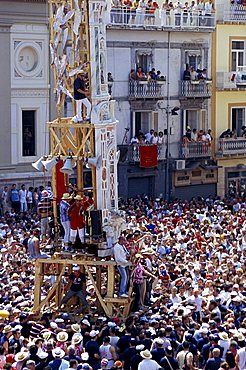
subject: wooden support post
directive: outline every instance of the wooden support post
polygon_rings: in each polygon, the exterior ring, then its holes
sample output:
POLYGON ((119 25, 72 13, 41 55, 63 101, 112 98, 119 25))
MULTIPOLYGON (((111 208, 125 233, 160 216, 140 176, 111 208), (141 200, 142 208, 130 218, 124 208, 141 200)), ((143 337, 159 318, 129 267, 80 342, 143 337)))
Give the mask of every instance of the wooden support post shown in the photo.
POLYGON ((34 312, 38 311, 40 305, 41 295, 41 288, 43 280, 43 277, 41 273, 41 269, 42 263, 40 263, 38 259, 37 259, 35 263, 35 286, 34 303, 33 310, 34 312))
POLYGON ((110 265, 108 265, 107 272, 108 276, 107 277, 107 297, 112 298, 114 297, 114 292, 115 286, 114 288, 115 282, 115 270, 114 266, 110 265))
POLYGON ((85 269, 93 285, 98 299, 103 309, 107 316, 110 316, 110 312, 108 308, 108 307, 103 300, 103 299, 98 289, 95 281, 87 265, 85 265, 85 269))

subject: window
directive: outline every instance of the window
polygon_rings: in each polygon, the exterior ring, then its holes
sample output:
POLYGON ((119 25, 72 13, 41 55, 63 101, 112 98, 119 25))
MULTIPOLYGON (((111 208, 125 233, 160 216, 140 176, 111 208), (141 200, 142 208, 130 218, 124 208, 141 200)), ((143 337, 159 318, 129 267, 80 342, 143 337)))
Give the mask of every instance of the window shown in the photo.
POLYGON ((185 64, 191 66, 189 67, 193 67, 195 70, 204 68, 204 66, 202 64, 202 58, 200 50, 190 50, 185 52, 185 64))
POLYGON ((140 130, 142 133, 146 134, 151 129, 153 129, 158 132, 158 112, 153 112, 148 111, 144 112, 134 112, 133 119, 133 124, 132 131, 133 135, 138 134, 140 130))
POLYGON ((36 111, 34 110, 23 110, 22 113, 22 155, 23 157, 34 156, 36 155, 35 134, 35 121, 36 111))
POLYGON ((189 126, 191 130, 196 129, 198 131, 202 129, 203 131, 207 131, 208 127, 207 126, 207 114, 206 110, 202 110, 188 109, 184 111, 184 134, 189 126))
POLYGON ((231 41, 231 71, 237 71, 239 67, 242 67, 246 65, 245 56, 246 44, 246 40, 235 40, 231 41))
POLYGON ((147 51, 137 51, 136 54, 136 70, 140 65, 142 68, 143 72, 147 74, 151 69, 152 67, 152 55, 151 51, 145 50, 147 51))
POLYGON ((245 120, 246 115, 245 112, 246 107, 241 107, 233 108, 232 106, 231 111, 231 130, 234 131, 235 131, 236 135, 240 137, 241 135, 241 129, 243 125, 244 127, 246 123, 245 120))

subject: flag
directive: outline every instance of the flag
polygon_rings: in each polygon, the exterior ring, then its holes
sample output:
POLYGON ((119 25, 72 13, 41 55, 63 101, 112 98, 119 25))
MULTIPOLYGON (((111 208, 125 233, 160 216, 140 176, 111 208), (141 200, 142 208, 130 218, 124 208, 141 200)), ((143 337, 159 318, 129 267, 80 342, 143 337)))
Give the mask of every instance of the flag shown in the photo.
POLYGON ((150 168, 155 167, 158 165, 157 158, 157 145, 140 145, 139 149, 140 155, 140 167, 146 168, 150 168))

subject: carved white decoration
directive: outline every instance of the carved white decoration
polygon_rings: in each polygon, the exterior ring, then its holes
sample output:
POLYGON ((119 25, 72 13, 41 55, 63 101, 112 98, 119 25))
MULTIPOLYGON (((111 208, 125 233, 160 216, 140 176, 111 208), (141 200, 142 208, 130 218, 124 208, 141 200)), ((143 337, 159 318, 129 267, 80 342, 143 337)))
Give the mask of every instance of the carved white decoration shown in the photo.
POLYGON ((42 70, 41 55, 42 47, 42 43, 38 43, 31 41, 25 41, 23 42, 19 42, 16 46, 14 55, 14 59, 15 69, 20 77, 36 77, 40 74, 42 70))

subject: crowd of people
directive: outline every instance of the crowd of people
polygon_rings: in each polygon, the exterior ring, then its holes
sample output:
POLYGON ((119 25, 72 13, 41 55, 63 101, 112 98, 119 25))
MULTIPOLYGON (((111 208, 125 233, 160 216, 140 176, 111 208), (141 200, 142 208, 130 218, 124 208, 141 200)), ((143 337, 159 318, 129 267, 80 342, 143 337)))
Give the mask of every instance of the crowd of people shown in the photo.
POLYGON ((111 22, 117 24, 143 25, 174 26, 174 27, 187 26, 212 26, 211 17, 215 11, 213 0, 179 1, 173 2, 168 0, 164 0, 161 5, 158 1, 148 0, 112 0, 111 5, 111 22))
MULTIPOLYGON (((21 212, 8 209, 0 219, 0 257, 1 261, 0 278, 0 365, 1 369, 34 370, 83 369, 87 370, 110 369, 139 370, 165 369, 246 370, 246 283, 245 279, 246 265, 246 198, 200 198, 184 201, 176 199, 168 203, 163 199, 151 199, 147 196, 139 196, 134 199, 121 200, 120 209, 125 215, 126 226, 114 248, 113 257, 117 264, 119 282, 115 293, 132 304, 130 316, 124 321, 116 314, 111 318, 90 309, 91 297, 95 296, 94 288, 87 276, 81 273, 78 266, 74 264, 71 275, 64 277, 64 284, 71 282, 62 301, 63 306, 74 294, 80 298, 79 315, 75 316, 62 307, 54 313, 49 308, 38 321, 32 315, 35 286, 35 266, 28 247, 30 238, 34 237, 41 243, 40 234, 31 235, 33 230, 40 226, 40 219, 34 208, 21 212)), ((54 281, 47 279, 41 291, 42 296, 46 296, 54 281)))

